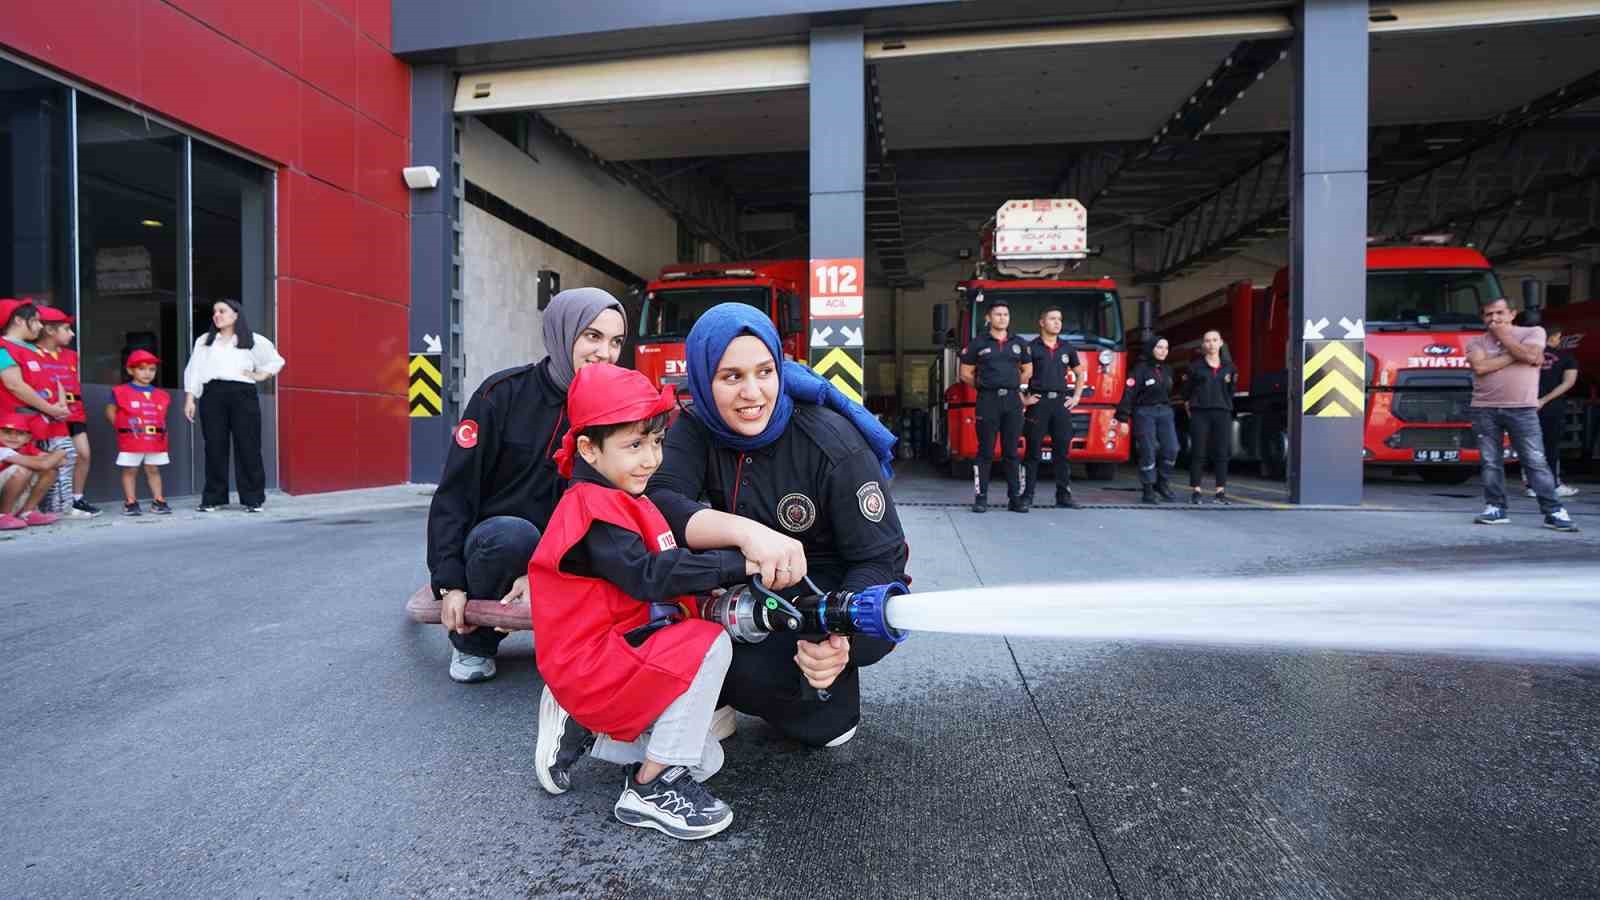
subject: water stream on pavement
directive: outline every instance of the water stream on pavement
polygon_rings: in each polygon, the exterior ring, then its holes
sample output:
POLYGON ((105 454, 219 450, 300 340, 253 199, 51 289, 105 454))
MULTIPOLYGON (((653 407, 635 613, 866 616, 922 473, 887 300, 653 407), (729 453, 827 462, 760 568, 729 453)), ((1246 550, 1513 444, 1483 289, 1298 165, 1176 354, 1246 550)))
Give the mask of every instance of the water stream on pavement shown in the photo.
POLYGON ((1110 641, 1458 653, 1474 655, 1600 658, 1600 566, 1565 566, 1558 572, 1534 569, 1496 569, 1433 575, 1338 575, 1290 578, 1228 577, 1013 585, 911 594, 890 598, 884 615, 894 627, 908 630, 1110 641))

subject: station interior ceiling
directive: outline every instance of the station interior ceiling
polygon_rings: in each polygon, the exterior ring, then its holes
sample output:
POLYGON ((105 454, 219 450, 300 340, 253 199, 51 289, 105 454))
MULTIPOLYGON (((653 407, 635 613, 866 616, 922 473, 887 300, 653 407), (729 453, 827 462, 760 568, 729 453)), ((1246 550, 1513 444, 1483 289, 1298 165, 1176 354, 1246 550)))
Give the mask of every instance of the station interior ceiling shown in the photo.
MULTIPOLYGON (((960 37, 867 35, 867 223, 869 279, 878 285, 917 286, 928 273, 976 251, 980 227, 1007 198, 1075 195, 1089 207, 1091 242, 1105 248, 1101 269, 1140 284, 1170 283, 1283 236, 1288 230, 1288 160, 1295 66, 1286 17, 1252 13, 1186 32, 1143 27, 1111 35, 1039 46, 1001 40, 962 43, 960 37)), ((1600 17, 1418 30, 1387 29, 1375 12, 1370 52, 1369 232, 1385 237, 1444 232, 1482 248, 1497 264, 1537 260, 1600 263, 1600 17)), ((676 208, 684 224, 727 258, 801 257, 807 253, 808 91, 800 87, 503 111, 565 136, 676 208)))

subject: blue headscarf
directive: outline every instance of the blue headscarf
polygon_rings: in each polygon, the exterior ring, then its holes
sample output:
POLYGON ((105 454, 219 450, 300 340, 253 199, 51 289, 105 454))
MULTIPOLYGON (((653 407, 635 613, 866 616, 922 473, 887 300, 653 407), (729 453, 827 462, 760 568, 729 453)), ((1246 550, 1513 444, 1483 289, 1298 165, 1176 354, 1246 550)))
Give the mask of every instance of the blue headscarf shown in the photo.
POLYGON ((891 479, 895 436, 866 409, 844 396, 810 369, 795 362, 783 361, 778 371, 780 389, 770 421, 759 435, 749 436, 736 433, 722 419, 712 394, 712 379, 730 342, 746 334, 760 339, 776 361, 784 360, 778 334, 767 315, 744 303, 725 303, 713 307, 697 319, 686 340, 685 353, 688 387, 694 402, 693 413, 712 434, 717 445, 743 451, 764 447, 776 441, 788 426, 796 402, 825 406, 846 417, 860 433, 878 460, 884 479, 891 479))

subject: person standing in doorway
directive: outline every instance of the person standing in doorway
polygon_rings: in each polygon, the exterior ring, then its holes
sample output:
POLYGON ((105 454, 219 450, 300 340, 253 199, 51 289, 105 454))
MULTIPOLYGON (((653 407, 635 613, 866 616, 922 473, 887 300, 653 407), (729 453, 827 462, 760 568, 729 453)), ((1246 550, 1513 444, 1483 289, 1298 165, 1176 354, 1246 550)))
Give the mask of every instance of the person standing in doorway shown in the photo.
MULTIPOLYGON (((1545 455, 1556 483, 1557 497, 1575 496, 1579 491, 1563 482, 1561 475, 1560 447, 1568 410, 1567 395, 1576 384, 1579 374, 1578 364, 1574 356, 1562 347, 1564 336, 1561 325, 1556 324, 1546 328, 1546 347, 1543 353, 1538 389, 1539 397, 1537 402, 1545 455)), ((1531 497, 1537 496, 1530 486, 1526 493, 1531 497)))
POLYGON ((1204 467, 1208 459, 1213 467, 1215 484, 1214 503, 1229 505, 1226 488, 1232 446, 1233 398, 1236 388, 1237 372, 1227 354, 1219 331, 1206 331, 1202 339, 1202 354, 1189 365, 1181 391, 1189 417, 1190 447, 1189 461, 1191 494, 1190 503, 1195 506, 1201 502, 1204 467))
POLYGON ((1505 298, 1486 299, 1479 311, 1488 331, 1466 342, 1467 359, 1474 375, 1470 416, 1480 455, 1486 507, 1474 521, 1486 525, 1507 524, 1503 449, 1507 432, 1534 491, 1547 528, 1570 533, 1579 530, 1556 496, 1556 482, 1547 463, 1538 419, 1539 375, 1546 347, 1545 329, 1538 327, 1519 327, 1512 325, 1512 312, 1505 298))
POLYGON ((1145 358, 1135 367, 1111 422, 1113 428, 1130 419, 1138 452, 1139 473, 1143 504, 1157 504, 1159 498, 1168 502, 1177 500, 1169 485, 1177 454, 1177 436, 1171 404, 1172 376, 1167 361, 1170 347, 1167 339, 1158 336, 1153 339, 1145 358))
POLYGON ((196 343, 184 374, 184 415, 192 423, 198 411, 205 448, 205 476, 199 512, 211 512, 226 507, 229 501, 228 465, 231 448, 238 498, 248 513, 260 513, 265 500, 265 472, 261 453, 262 419, 257 385, 277 375, 286 363, 268 339, 251 331, 237 300, 221 299, 213 303, 211 328, 196 343))
POLYGON ((1031 507, 1035 494, 1044 440, 1047 435, 1051 438, 1055 478, 1055 500, 1057 507, 1078 508, 1072 497, 1069 453, 1074 433, 1073 410, 1080 404, 1085 387, 1086 368, 1074 348, 1060 338, 1063 326, 1063 312, 1058 306, 1045 309, 1039 320, 1040 334, 1028 345, 1031 353, 1032 377, 1027 380, 1031 392, 1023 397, 1025 407, 1026 459, 1023 495, 1024 505, 1031 507), (1072 373, 1073 383, 1069 388, 1067 374, 1072 373))
POLYGON ((988 492, 996 435, 1000 437, 1000 450, 1007 483, 1008 510, 1026 514, 1028 508, 1024 499, 1019 468, 1017 444, 1021 436, 1023 417, 1021 390, 1026 389, 1032 373, 1031 355, 1026 343, 1009 333, 1010 306, 1002 299, 988 303, 986 314, 987 330, 972 341, 960 358, 959 379, 977 390, 976 416, 977 452, 974 467, 974 499, 971 511, 982 514, 988 510, 988 492))

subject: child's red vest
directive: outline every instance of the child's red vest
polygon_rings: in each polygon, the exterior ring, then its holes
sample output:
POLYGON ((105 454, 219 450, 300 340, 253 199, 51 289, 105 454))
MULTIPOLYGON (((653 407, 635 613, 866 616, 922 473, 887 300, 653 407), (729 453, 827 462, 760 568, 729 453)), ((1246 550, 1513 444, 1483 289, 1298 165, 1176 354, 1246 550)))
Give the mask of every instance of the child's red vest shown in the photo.
POLYGON ((128 382, 114 387, 113 395, 116 406, 115 423, 118 451, 134 453, 159 453, 168 451, 166 424, 170 397, 165 390, 158 388, 141 390, 128 382))
POLYGON ((557 507, 529 565, 529 584, 538 668, 557 700, 581 725, 620 741, 633 740, 688 688, 721 628, 712 622, 694 618, 658 630, 637 647, 630 646, 623 635, 650 622, 649 604, 630 597, 608 580, 570 575, 560 570, 560 560, 584 538, 593 522, 603 521, 638 534, 652 554, 676 547, 670 527, 650 500, 581 480, 568 487, 557 507))
MULTIPOLYGON (((48 401, 66 403, 69 408, 69 419, 47 420, 44 438, 69 436, 68 421, 86 421, 82 418, 71 420, 71 411, 74 407, 74 401, 80 392, 76 367, 75 354, 68 350, 61 350, 53 354, 41 350, 38 356, 44 376, 45 388, 39 391, 48 401)), ((82 407, 80 402, 75 405, 78 413, 82 417, 82 407)))
MULTIPOLYGON (((0 337, 0 349, 6 350, 19 367, 25 383, 39 393, 48 397, 45 392, 46 377, 41 353, 22 344, 0 337)), ((23 401, 0 383, 0 401, 5 407, 29 418, 32 436, 36 439, 44 439, 47 435, 49 420, 36 409, 23 401)))

